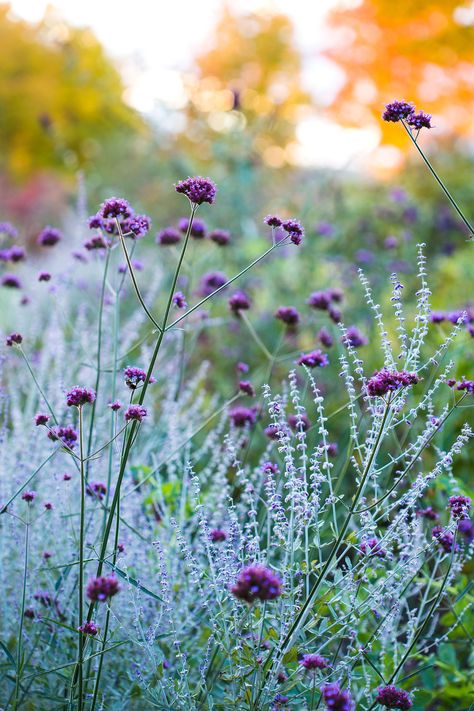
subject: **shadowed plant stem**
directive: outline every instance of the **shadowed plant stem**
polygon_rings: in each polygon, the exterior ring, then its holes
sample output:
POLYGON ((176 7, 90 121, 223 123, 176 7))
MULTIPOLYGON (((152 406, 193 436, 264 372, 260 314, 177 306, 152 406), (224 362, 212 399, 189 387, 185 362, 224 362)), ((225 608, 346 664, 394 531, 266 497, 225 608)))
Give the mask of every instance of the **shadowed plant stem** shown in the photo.
POLYGON ((29 510, 28 512, 28 519, 26 523, 25 538, 23 581, 21 606, 18 637, 17 658, 17 663, 15 679, 15 688, 12 709, 16 710, 18 707, 18 700, 20 688, 20 683, 23 664, 22 659, 22 653, 23 647, 22 643, 23 633, 23 625, 25 609, 26 593, 26 587, 28 567, 29 543, 29 510))

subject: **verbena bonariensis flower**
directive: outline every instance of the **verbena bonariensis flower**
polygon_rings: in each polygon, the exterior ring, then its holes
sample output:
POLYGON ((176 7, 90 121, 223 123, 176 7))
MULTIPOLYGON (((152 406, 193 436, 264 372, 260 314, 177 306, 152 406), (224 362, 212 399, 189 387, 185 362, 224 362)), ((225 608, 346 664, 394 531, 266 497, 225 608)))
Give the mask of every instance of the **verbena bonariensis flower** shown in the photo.
POLYGON ((156 242, 164 246, 173 245, 179 243, 182 239, 181 235, 179 231, 173 227, 167 227, 157 233, 156 238, 156 242))
POLYGON ((326 669, 329 665, 329 661, 325 658, 318 654, 304 654, 299 663, 301 666, 308 670, 326 669))
POLYGON ((301 431, 306 431, 311 427, 311 423, 306 413, 300 413, 299 415, 293 414, 288 415, 288 423, 293 430, 298 431, 303 430, 301 431))
POLYGON ((8 273, 4 273, 1 279, 1 285, 8 288, 15 288, 20 289, 22 285, 20 280, 15 274, 7 272, 8 273))
POLYGON ((221 287, 227 282, 227 278, 225 274, 221 272, 215 271, 217 272, 210 272, 204 275, 201 280, 200 285, 199 291, 202 296, 208 296, 221 287))
POLYGON ((89 217, 88 220, 88 225, 90 229, 104 229, 104 222, 101 216, 97 212, 97 214, 89 217))
POLYGON ((88 598, 92 601, 99 602, 103 602, 109 599, 118 593, 120 589, 118 581, 115 576, 101 576, 103 577, 92 578, 89 580, 86 591, 88 598))
POLYGON ((84 242, 84 246, 86 250, 90 251, 99 250, 103 250, 110 246, 111 242, 101 234, 96 234, 88 240, 84 242))
POLYGON ((122 198, 112 197, 102 203, 97 215, 106 220, 110 218, 124 219, 132 217, 133 211, 128 201, 122 198))
POLYGON ((288 326, 292 327, 296 326, 299 322, 300 318, 299 314, 296 308, 289 306, 280 306, 274 314, 276 318, 280 320, 288 326))
MULTIPOLYGON (((131 366, 127 366, 124 371, 125 384, 132 390, 137 389, 140 384, 145 382, 147 374, 143 369, 137 367, 131 366)), ((149 383, 155 383, 156 381, 154 377, 150 375, 149 383)))
POLYGON ((470 394, 474 394, 474 380, 468 380, 464 378, 462 380, 457 383, 456 382, 455 388, 456 390, 461 391, 465 391, 470 394))
MULTIPOLYGON (((134 259, 132 261, 131 259, 132 268, 136 271, 141 271, 144 269, 144 265, 142 261, 134 259)), ((122 274, 126 273, 128 269, 128 264, 124 263, 122 263, 118 268, 118 272, 122 274)))
MULTIPOLYGON (((206 223, 202 220, 195 217, 193 220, 190 233, 191 237, 198 239, 202 239, 205 238, 207 231, 207 227, 206 223)), ((185 235, 187 231, 189 226, 189 218, 184 217, 179 219, 178 226, 179 230, 185 235)))
POLYGON ((458 521, 458 530, 469 543, 474 541, 474 524, 469 518, 465 518, 458 521))
POLYGON ((385 109, 382 115, 382 120, 389 122, 397 122, 410 116, 414 111, 414 103, 396 100, 385 105, 385 109))
POLYGON ((454 541, 454 535, 447 529, 440 525, 433 527, 432 532, 432 536, 446 552, 450 552, 454 549, 456 552, 458 549, 458 545, 454 541))
POLYGON ((371 555, 383 558, 386 556, 386 551, 381 547, 379 541, 374 537, 369 537, 361 542, 359 549, 360 552, 365 555, 371 555))
POLYGON ((307 303, 310 307, 321 310, 327 310, 330 305, 332 300, 331 295, 329 291, 318 291, 313 293, 308 297, 307 303))
POLYGON ((247 294, 241 291, 237 291, 229 298, 228 303, 231 310, 236 316, 240 316, 241 311, 250 309, 251 303, 250 299, 247 294))
POLYGON ((95 623, 91 621, 89 622, 85 621, 79 628, 78 626, 78 631, 79 631, 86 635, 95 636, 99 633, 99 629, 95 624, 95 623))
POLYGON ((127 422, 132 421, 136 421, 141 422, 147 415, 147 409, 140 405, 130 405, 127 409, 124 414, 125 419, 127 422))
POLYGON ((351 326, 347 328, 347 329, 341 340, 344 345, 350 345, 355 348, 368 344, 368 340, 359 330, 356 326, 351 326))
POLYGON ((404 371, 393 371, 383 368, 382 370, 375 372, 373 376, 367 381, 367 390, 369 395, 382 397, 388 393, 413 385, 419 382, 419 378, 416 373, 404 371))
POLYGON ((398 688, 393 685, 386 685, 388 686, 378 688, 377 690, 378 694, 375 700, 381 705, 391 709, 399 709, 402 711, 407 711, 412 707, 413 703, 409 694, 405 690, 398 688))
POLYGON ((42 590, 37 590, 32 597, 41 604, 46 607, 50 607, 53 603, 52 597, 48 591, 42 590))
POLYGON ((35 415, 35 425, 38 426, 42 425, 46 425, 50 418, 47 414, 43 413, 39 413, 35 415))
POLYGON ((448 504, 449 508, 454 519, 463 519, 468 518, 471 504, 471 500, 470 497, 459 495, 449 497, 448 504))
POLYGON ((231 237, 230 232, 220 229, 215 229, 209 233, 209 239, 215 243, 220 246, 226 246, 230 241, 231 237))
POLYGON ((183 194, 195 205, 200 205, 205 202, 211 204, 214 202, 216 196, 217 188, 212 180, 199 176, 194 177, 189 177, 186 179, 178 182, 175 186, 176 192, 183 194))
POLYGON ((40 272, 38 275, 38 281, 41 282, 49 282, 51 279, 51 274, 48 272, 40 272))
POLYGON ((98 481, 88 481, 86 488, 86 494, 93 498, 97 498, 98 500, 102 501, 107 492, 107 488, 104 482, 98 481))
POLYGON ((6 236, 12 238, 10 239, 14 239, 18 236, 18 232, 17 230, 11 223, 7 222, 1 222, 0 225, 0 234, 6 235, 6 236))
POLYGON ((58 426, 53 428, 49 430, 48 436, 52 441, 61 440, 65 446, 71 449, 73 449, 77 443, 78 435, 76 431, 72 426, 68 425, 69 426, 58 426))
POLYGON ((333 339, 331 335, 327 329, 323 328, 321 328, 317 334, 317 337, 321 344, 325 346, 326 347, 331 347, 333 344, 333 339))
POLYGON ((416 511, 416 515, 430 520, 436 520, 439 518, 439 514, 434 510, 432 506, 429 506, 424 509, 419 509, 416 511))
POLYGON ((111 410, 115 412, 122 408, 122 404, 120 401, 116 400, 108 404, 108 406, 111 410))
POLYGON ((423 111, 419 111, 418 113, 411 113, 407 118, 407 124, 411 127, 419 130, 422 128, 426 128, 431 129, 432 127, 431 123, 432 115, 428 114, 423 111))
POLYGON ((302 354, 298 360, 297 359, 297 364, 306 366, 310 368, 323 367, 329 365, 329 359, 327 355, 320 350, 315 350, 311 352, 306 354, 302 354))
POLYGON ((187 303, 186 299, 184 295, 181 291, 177 291, 173 296, 172 300, 175 307, 180 309, 184 309, 187 308, 187 303))
POLYGON ((325 683, 321 688, 322 697, 327 709, 334 711, 353 711, 355 705, 348 690, 342 690, 338 682, 325 683))
POLYGON ((133 234, 135 238, 140 238, 147 234, 151 227, 151 218, 147 215, 135 215, 129 219, 127 226, 127 231, 133 234))
POLYGON ((229 418, 235 427, 243 427, 248 424, 248 425, 252 426, 256 423, 257 415, 257 407, 248 408, 243 406, 236 406, 229 411, 229 418))
POLYGON ((50 226, 46 226, 39 234, 37 238, 37 243, 42 246, 46 246, 49 247, 54 246, 60 241, 62 237, 62 233, 57 229, 50 226))
POLYGON ((243 380, 239 381, 239 388, 240 392, 241 392, 252 397, 255 395, 255 391, 250 381, 246 380, 243 380))
POLYGON ((268 215, 264 218, 263 222, 269 226, 272 227, 278 227, 282 226, 283 222, 281 218, 275 215, 268 215))
POLYGON ((68 406, 80 407, 86 404, 91 404, 95 401, 96 397, 95 391, 89 388, 74 386, 71 390, 67 392, 66 397, 66 402, 68 406))
POLYGON ((227 539, 227 535, 225 531, 219 528, 214 528, 216 529, 212 529, 209 533, 209 537, 211 541, 215 543, 224 541, 227 539))
POLYGON ((257 600, 266 601, 278 598, 282 593, 282 587, 280 579, 268 567, 258 564, 247 566, 241 570, 234 585, 231 587, 231 591, 234 596, 249 603, 252 603, 257 600))
POLYGON ((5 340, 6 346, 12 347, 14 344, 19 345, 22 343, 23 339, 22 335, 18 333, 14 332, 7 336, 6 341, 5 340))
POLYGON ((285 231, 286 231, 290 238, 290 241, 296 245, 300 244, 304 235, 304 230, 300 222, 293 219, 283 221, 282 226, 285 231))
POLYGON ((27 502, 30 503, 36 498, 36 492, 31 490, 27 490, 22 493, 22 499, 27 502))

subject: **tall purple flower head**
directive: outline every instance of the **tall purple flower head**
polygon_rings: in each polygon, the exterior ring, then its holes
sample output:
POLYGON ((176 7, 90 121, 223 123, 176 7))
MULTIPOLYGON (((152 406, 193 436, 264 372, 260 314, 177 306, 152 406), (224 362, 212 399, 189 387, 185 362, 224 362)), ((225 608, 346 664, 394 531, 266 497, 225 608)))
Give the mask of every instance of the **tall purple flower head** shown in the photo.
POLYGON ((41 282, 49 282, 51 279, 51 275, 49 272, 45 272, 43 271, 38 274, 38 281, 41 282))
POLYGON ((124 219, 131 218, 133 214, 133 211, 128 201, 122 198, 112 197, 103 202, 100 207, 98 214, 98 216, 106 220, 111 218, 124 219))
POLYGON ((374 556, 382 558, 386 556, 386 552, 380 545, 379 541, 374 537, 369 537, 361 542, 359 547, 359 551, 364 555, 374 556))
POLYGON ((440 525, 433 527, 432 532, 432 536, 438 543, 442 547, 445 552, 450 552, 454 549, 455 551, 458 550, 458 545, 454 541, 454 535, 447 529, 440 525))
POLYGON ((268 215, 264 218, 263 222, 267 225, 274 228, 277 227, 281 227, 283 223, 283 222, 280 217, 279 217, 275 215, 268 215))
POLYGON ((215 271, 217 272, 210 272, 204 275, 201 280, 200 285, 199 291, 202 296, 208 296, 221 287, 227 282, 227 278, 225 274, 221 272, 215 271))
POLYGON ((332 711, 353 711, 355 705, 348 690, 342 690, 338 682, 325 683, 321 688, 322 697, 326 707, 332 711))
POLYGON ((57 229, 50 226, 46 226, 39 234, 37 238, 37 243, 41 246, 51 247, 56 245, 60 241, 62 237, 62 233, 57 229))
POLYGON ((177 291, 173 296, 172 300, 175 307, 181 309, 186 309, 187 307, 187 303, 186 299, 184 295, 181 291, 177 291))
POLYGON ((215 243, 220 246, 226 246, 229 244, 231 237, 230 232, 220 229, 213 229, 209 234, 209 239, 215 243))
POLYGON ((7 272, 2 275, 0 284, 5 287, 9 288, 13 288, 20 289, 22 285, 20 279, 16 275, 12 273, 7 272))
POLYGON ((78 407, 82 406, 86 404, 92 404, 96 398, 96 394, 94 390, 84 387, 74 386, 71 390, 67 392, 66 397, 66 402, 68 406, 73 406, 78 407))
POLYGON ((257 416, 257 407, 252 407, 250 408, 242 406, 236 406, 229 411, 229 418, 235 427, 243 427, 247 425, 253 426, 256 422, 257 416))
POLYGON ((416 373, 404 371, 391 371, 384 367, 381 371, 376 371, 372 377, 367 381, 367 390, 369 395, 374 397, 377 396, 381 397, 389 393, 414 384, 420 381, 416 373))
POLYGON ((419 130, 423 128, 431 129, 432 127, 431 121, 432 117, 431 115, 424 112, 424 111, 420 111, 417 113, 411 113, 407 118, 407 124, 411 127, 419 130))
POLYGON ((190 202, 196 205, 200 205, 205 202, 211 204, 215 201, 217 188, 213 181, 208 178, 204 178, 200 176, 190 177, 186 179, 178 182, 175 186, 176 192, 183 194, 188 198, 190 202))
POLYGON ((36 497, 36 492, 31 490, 25 490, 22 494, 22 499, 28 503, 31 503, 36 497))
POLYGON ((18 236, 18 232, 17 230, 11 223, 7 222, 3 222, 1 223, 0 224, 0 235, 4 235, 13 239, 14 239, 18 236))
POLYGON ((275 313, 275 317, 290 327, 295 327, 299 323, 300 317, 298 312, 296 308, 289 306, 280 306, 275 313))
POLYGON ((461 535, 466 539, 469 544, 474 540, 474 524, 469 518, 465 518, 458 521, 458 530, 461 535))
POLYGON ((108 404, 108 407, 114 412, 116 412, 121 409, 122 405, 120 401, 116 400, 108 404))
POLYGON ((100 214, 98 213, 88 218, 88 225, 89 229, 104 229, 104 222, 100 214))
MULTIPOLYGON (((190 233, 191 237, 198 239, 202 239, 206 237, 207 229, 206 223, 202 220, 195 217, 193 220, 190 233)), ((184 217, 179 219, 178 225, 178 229, 185 235, 187 231, 189 226, 189 218, 184 217)))
POLYGON ((19 345, 22 343, 23 339, 22 335, 18 333, 14 332, 7 336, 6 341, 5 340, 6 346, 10 347, 14 345, 19 345))
POLYGON ((94 622, 90 621, 91 622, 85 621, 78 629, 82 634, 91 636, 95 636, 99 633, 99 628, 96 626, 94 622))
POLYGON ((107 488, 104 482, 96 481, 89 481, 87 484, 86 491, 87 495, 98 500, 102 501, 107 492, 107 488))
POLYGON ((321 328, 317 334, 317 337, 323 346, 330 348, 333 344, 333 339, 331 335, 327 329, 323 327, 324 328, 321 328))
POLYGON ((397 122, 402 119, 406 119, 413 113, 415 104, 397 100, 385 105, 385 109, 382 115, 382 120, 389 122, 397 122))
POLYGON ((212 529, 209 533, 209 539, 214 543, 223 542, 227 539, 227 535, 225 531, 219 528, 214 528, 216 529, 212 529))
POLYGON ((50 418, 48 414, 43 413, 39 413, 37 414, 36 414, 34 419, 35 421, 35 425, 37 426, 46 425, 48 422, 50 418))
POLYGON ((307 304, 311 307, 315 309, 322 310, 327 310, 330 305, 332 300, 331 295, 328 291, 318 291, 312 293, 307 300, 307 304))
POLYGON ((303 365, 310 368, 323 367, 329 365, 329 360, 327 355, 318 349, 306 354, 301 355, 297 362, 298 365, 303 365))
MULTIPOLYGON (((145 382, 147 374, 143 369, 137 367, 131 366, 127 366, 124 370, 125 383, 132 391, 138 388, 140 384, 145 382)), ((149 383, 155 383, 156 381, 154 377, 150 375, 149 383)))
POLYGON ((407 711, 412 707, 413 703, 411 697, 405 690, 398 688, 393 685, 386 685, 388 686, 378 688, 377 690, 378 694, 375 701, 381 705, 391 709, 399 709, 402 711, 407 711))
POLYGON ((50 429, 48 433, 48 437, 53 441, 60 440, 64 445, 70 449, 73 449, 76 445, 78 437, 78 433, 76 431, 72 426, 68 425, 69 426, 58 426, 50 429))
POLYGON ((453 519, 463 519, 468 518, 471 504, 471 500, 470 497, 459 495, 455 496, 451 496, 448 501, 448 505, 452 515, 453 519))
POLYGON ((325 658, 318 654, 305 654, 298 663, 307 670, 327 669, 329 665, 329 661, 325 658))
POLYGON ((300 244, 304 235, 304 230, 300 222, 294 219, 290 219, 283 222, 282 226, 289 236, 291 241, 296 245, 300 244))
POLYGON ((416 513, 417 516, 431 520, 435 520, 439 519, 439 514, 434 510, 432 506, 425 507, 427 508, 417 510, 416 513))
POLYGON ((254 397, 255 395, 255 391, 253 386, 250 381, 246 380, 240 380, 238 386, 239 384, 239 391, 244 394, 249 395, 247 396, 254 397))
POLYGON ((368 340, 359 330, 356 326, 349 326, 344 336, 340 339, 344 345, 350 345, 355 348, 368 344, 368 340))
POLYGON ((128 422, 132 421, 136 421, 140 422, 147 416, 147 412, 146 408, 140 405, 130 405, 124 413, 125 419, 128 422))
POLYGON ((86 250, 91 251, 100 250, 104 250, 112 244, 109 239, 100 234, 95 234, 89 239, 84 242, 84 246, 86 250))
POLYGON ((470 394, 474 394, 474 380, 468 380, 464 378, 462 378, 462 380, 456 383, 455 384, 455 389, 459 391, 464 391, 470 394))
POLYGON ((299 415, 293 414, 288 415, 288 423, 293 431, 306 431, 311 427, 311 423, 306 413, 300 413, 299 415))
POLYGON ((8 260, 14 263, 16 263, 24 260, 26 256, 26 252, 25 252, 24 248, 18 245, 12 245, 7 252, 8 260))
POLYGON ((173 245, 179 243, 181 240, 181 235, 179 231, 173 227, 169 226, 157 233, 156 238, 157 243, 163 246, 173 245))
POLYGON ((250 299, 247 294, 241 291, 237 291, 229 298, 228 303, 231 311, 239 318, 241 311, 250 309, 251 303, 250 299))
POLYGON ((120 589, 118 581, 115 576, 101 577, 91 578, 88 583, 86 591, 88 597, 91 601, 100 602, 104 602, 106 601, 118 593, 120 589))
POLYGON ((282 593, 282 587, 280 579, 268 567, 258 564, 247 566, 241 570, 234 585, 231 588, 232 594, 239 599, 252 604, 256 600, 266 601, 278 598, 282 593))
POLYGON ((134 215, 128 222, 128 232, 132 233, 135 238, 140 238, 147 234, 151 227, 151 218, 147 215, 134 215))

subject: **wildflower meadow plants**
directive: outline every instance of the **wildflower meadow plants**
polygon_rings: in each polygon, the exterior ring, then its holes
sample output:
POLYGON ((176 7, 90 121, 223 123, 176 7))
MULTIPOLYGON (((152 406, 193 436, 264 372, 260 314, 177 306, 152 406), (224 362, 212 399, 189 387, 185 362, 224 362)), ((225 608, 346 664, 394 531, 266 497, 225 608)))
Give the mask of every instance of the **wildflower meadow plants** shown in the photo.
MULTIPOLYGON (((161 229, 155 249, 171 250, 176 261, 170 279, 157 267, 155 283, 144 292, 134 258, 152 223, 121 198, 109 198, 88 222, 95 236, 84 245, 95 257, 90 276, 102 273, 92 293, 58 301, 59 307, 5 336, 6 356, 3 363, 1 516, 3 577, 0 699, 5 708, 66 709, 323 709, 428 708, 422 677, 440 664, 438 655, 471 621, 471 593, 465 570, 474 549, 469 497, 454 473, 473 435, 468 419, 474 390, 471 380, 457 380, 450 350, 464 331, 462 313, 444 340, 432 351, 427 343, 432 317, 423 244, 418 249, 418 284, 413 313, 402 303, 402 283, 392 274, 392 301, 381 309, 362 270, 360 292, 379 332, 377 371, 367 368, 359 351, 368 340, 355 326, 346 326, 336 304, 342 299, 338 289, 312 292, 306 309, 327 311, 339 335, 333 355, 315 346, 332 347, 335 341, 325 328, 309 352, 290 351, 291 365, 283 382, 272 379, 277 356, 262 341, 246 315, 253 303, 240 281, 272 252, 304 248, 304 229, 297 219, 264 218, 272 233, 272 245, 231 279, 216 271, 206 274, 195 301, 186 276, 189 240, 205 241, 205 227, 192 237, 197 210, 212 209, 218 190, 209 178, 195 177, 176 183, 176 192, 188 198, 190 213, 183 227, 161 229), (207 324, 201 309, 234 283, 237 290, 227 296, 230 314, 267 359, 258 380, 240 360, 235 391, 226 399, 204 386, 212 361, 189 373, 185 366, 185 348, 198 349, 197 333, 207 324), (334 406, 334 391, 344 390, 344 405, 334 406), (467 414, 456 433, 447 427, 467 414), (113 270, 119 258, 125 259, 125 268, 113 270)), ((272 309, 287 348, 293 348, 301 315, 292 305, 272 309)), ((212 231, 208 239, 218 248, 233 248, 227 231, 212 231)), ((43 236, 39 242, 52 248, 57 242, 43 236)))

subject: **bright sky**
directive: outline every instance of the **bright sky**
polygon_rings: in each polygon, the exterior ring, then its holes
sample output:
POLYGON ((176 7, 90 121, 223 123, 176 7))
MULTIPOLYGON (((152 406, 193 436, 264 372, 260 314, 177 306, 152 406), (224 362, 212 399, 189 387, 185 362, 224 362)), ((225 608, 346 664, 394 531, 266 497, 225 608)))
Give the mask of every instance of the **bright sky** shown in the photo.
MULTIPOLYGON (((41 19, 48 5, 53 4, 67 21, 74 24, 90 26, 112 56, 119 62, 129 89, 128 97, 131 104, 145 113, 152 115, 158 104, 164 102, 177 110, 183 102, 183 95, 180 72, 189 68, 196 52, 203 49, 225 0, 176 0, 166 3, 162 0, 56 0, 52 3, 42 0, 10 0, 14 14, 33 22, 41 19)), ((324 19, 329 9, 339 2, 352 5, 355 0, 228 0, 228 4, 237 6, 239 10, 276 9, 285 12, 294 22, 297 41, 304 58, 304 80, 307 88, 320 99, 329 100, 342 79, 333 67, 318 57, 318 51, 324 46, 325 36, 324 19)), ((377 133, 372 130, 348 130, 322 119, 314 118, 302 123, 298 129, 301 162, 305 164, 338 167, 359 163, 377 144, 377 133)))

